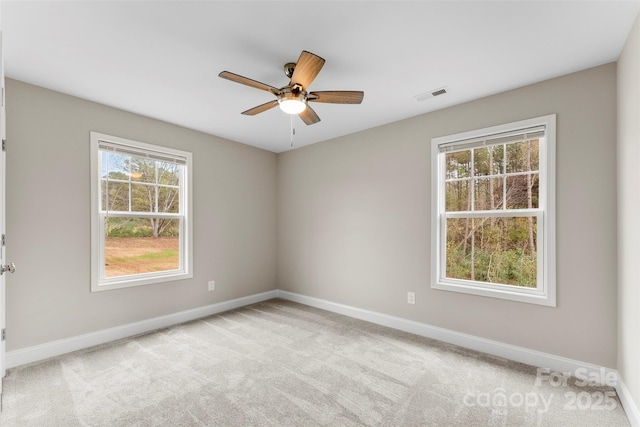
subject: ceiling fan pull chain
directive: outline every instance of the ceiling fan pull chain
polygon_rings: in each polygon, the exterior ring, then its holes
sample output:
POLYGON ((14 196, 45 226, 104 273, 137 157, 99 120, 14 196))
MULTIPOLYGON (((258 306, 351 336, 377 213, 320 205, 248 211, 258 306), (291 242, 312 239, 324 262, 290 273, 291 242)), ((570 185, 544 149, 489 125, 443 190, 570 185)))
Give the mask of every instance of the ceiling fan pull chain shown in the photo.
POLYGON ((290 115, 291 123, 290 127, 291 129, 291 139, 290 144, 291 142, 291 147, 293 147, 293 140, 295 133, 295 129, 293 125, 293 115, 290 115))

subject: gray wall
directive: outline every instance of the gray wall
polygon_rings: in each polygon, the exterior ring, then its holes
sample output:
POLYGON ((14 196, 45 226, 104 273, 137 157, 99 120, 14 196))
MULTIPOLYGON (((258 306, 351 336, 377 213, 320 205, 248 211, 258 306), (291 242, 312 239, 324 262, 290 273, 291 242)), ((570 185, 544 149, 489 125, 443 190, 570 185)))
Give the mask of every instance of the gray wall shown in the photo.
POLYGON ((7 78, 7 201, 8 259, 16 263, 19 272, 7 278, 7 347, 9 351, 257 293, 276 289, 276 155, 272 153, 26 84, 7 78), (89 134, 90 130, 193 152, 194 279, 90 294, 90 237, 89 134), (207 292, 207 280, 216 279, 216 291, 207 292))
POLYGON ((475 101, 278 155, 278 285, 282 289, 413 320, 481 337, 610 367, 616 367, 616 64, 609 64, 475 101), (557 112, 557 307, 553 308, 430 289, 430 138, 545 115, 557 112), (416 292, 416 305, 406 304, 407 290, 416 292))
POLYGON ((637 406, 640 407, 640 334, 638 326, 640 325, 640 290, 638 279, 638 264, 640 260, 640 226, 639 222, 640 202, 640 14, 631 31, 618 63, 618 278, 619 288, 618 319, 619 323, 618 338, 618 369, 637 406))
POLYGON ((278 288, 430 324, 482 337, 610 367, 616 367, 616 64, 610 64, 278 155, 11 80, 7 80, 8 130, 7 202, 8 256, 21 270, 7 282, 8 351, 278 288), (553 308, 429 289, 430 247, 430 138, 553 113, 558 114, 557 157, 557 273, 558 307, 553 308), (89 292, 89 134, 91 130, 194 152, 194 279, 93 294, 89 292), (417 305, 406 304, 406 291, 416 292, 417 305), (206 292, 206 280, 216 279, 217 291, 206 292))

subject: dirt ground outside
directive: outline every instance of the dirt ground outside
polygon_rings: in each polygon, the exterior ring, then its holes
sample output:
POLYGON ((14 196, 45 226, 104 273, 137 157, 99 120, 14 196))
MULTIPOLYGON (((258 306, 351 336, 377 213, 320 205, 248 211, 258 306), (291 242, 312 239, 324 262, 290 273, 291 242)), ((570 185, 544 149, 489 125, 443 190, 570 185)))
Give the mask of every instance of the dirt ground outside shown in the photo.
POLYGON ((114 277, 126 275, 160 271, 175 270, 179 268, 179 237, 162 237, 158 238, 148 237, 107 237, 105 244, 105 271, 106 277, 114 277))

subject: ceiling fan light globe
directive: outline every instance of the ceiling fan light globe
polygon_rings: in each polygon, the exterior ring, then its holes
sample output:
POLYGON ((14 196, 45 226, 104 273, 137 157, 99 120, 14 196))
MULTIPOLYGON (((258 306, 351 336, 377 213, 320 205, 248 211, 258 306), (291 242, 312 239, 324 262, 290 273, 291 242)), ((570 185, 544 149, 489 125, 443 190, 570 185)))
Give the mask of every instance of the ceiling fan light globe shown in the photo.
POLYGON ((298 99, 279 99, 279 105, 281 110, 288 114, 298 114, 302 112, 306 109, 306 103, 298 99))

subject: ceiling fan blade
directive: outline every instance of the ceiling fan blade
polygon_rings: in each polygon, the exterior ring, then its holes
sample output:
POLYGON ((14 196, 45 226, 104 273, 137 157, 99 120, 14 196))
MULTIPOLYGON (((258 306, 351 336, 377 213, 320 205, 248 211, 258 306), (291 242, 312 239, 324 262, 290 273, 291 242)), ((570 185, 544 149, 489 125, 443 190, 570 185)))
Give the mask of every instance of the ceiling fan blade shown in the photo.
POLYGON ((299 112, 299 116, 303 121, 306 125, 311 125, 320 121, 319 117, 313 109, 308 105, 307 105, 305 109, 305 110, 300 113, 299 112))
POLYGON ((325 103, 350 104, 360 104, 362 101, 365 93, 361 91, 320 91, 318 92, 310 92, 307 98, 309 101, 325 103))
POLYGON ((302 86, 303 90, 306 90, 307 88, 316 77, 325 63, 324 59, 312 53, 303 50, 296 64, 290 83, 291 86, 298 84, 302 86))
POLYGON ((276 95, 281 91, 277 88, 260 82, 234 73, 226 71, 222 71, 219 75, 219 77, 238 83, 246 85, 255 88, 270 92, 276 95))
POLYGON ((257 106, 247 110, 241 113, 241 114, 246 115, 248 115, 252 116, 261 113, 270 109, 273 108, 278 105, 278 100, 274 100, 257 106))

